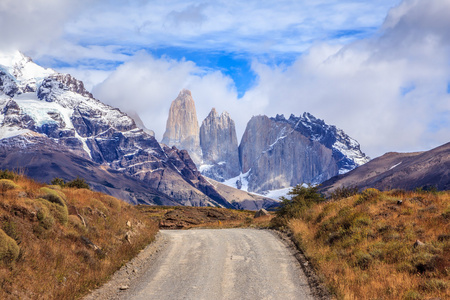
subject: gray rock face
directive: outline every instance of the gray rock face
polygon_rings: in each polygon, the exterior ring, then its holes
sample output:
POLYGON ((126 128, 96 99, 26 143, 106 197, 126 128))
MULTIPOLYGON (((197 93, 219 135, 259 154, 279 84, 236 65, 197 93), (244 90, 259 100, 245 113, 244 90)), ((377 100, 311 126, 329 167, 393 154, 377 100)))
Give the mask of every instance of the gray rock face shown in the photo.
POLYGON ((176 146, 178 149, 187 150, 195 163, 198 165, 202 162, 202 157, 199 139, 199 129, 196 111, 195 104, 190 91, 189 90, 183 89, 172 103, 169 112, 169 116, 166 125, 166 130, 163 136, 162 143, 170 146, 176 146))
POLYGON ((240 170, 238 146, 234 121, 233 121, 228 113, 224 112, 219 116, 214 108, 202 123, 200 130, 200 144, 203 155, 203 165, 200 167, 202 174, 218 181, 223 181, 230 178, 238 176, 240 174, 240 170))
POLYGON ((337 174, 338 168, 335 161, 332 156, 332 151, 318 142, 309 139, 293 128, 290 124, 277 122, 265 116, 258 116, 252 118, 247 125, 247 127, 242 139, 239 149, 243 173, 250 172, 247 178, 249 191, 260 192, 294 186, 300 183, 320 182, 329 178, 337 174))
POLYGON ((294 186, 303 183, 309 183, 318 184, 336 175, 345 173, 365 163, 370 160, 361 151, 358 143, 347 135, 341 130, 307 113, 299 117, 292 115, 286 120, 283 115, 277 115, 274 119, 263 116, 253 117, 248 124, 239 146, 236 137, 235 125, 228 113, 218 114, 214 108, 202 123, 199 133, 199 146, 195 135, 197 131, 197 119, 195 115, 195 106, 190 92, 184 89, 171 105, 166 132, 162 143, 175 145, 179 148, 188 150, 190 155, 202 174, 217 181, 222 182, 232 178, 236 178, 230 185, 252 192, 262 192, 294 186))
POLYGON ((242 173, 247 173, 248 191, 261 192, 288 187, 304 183, 320 183, 340 173, 366 162, 368 158, 360 151, 359 144, 334 126, 330 126, 308 114, 304 114, 303 117, 292 116, 287 120, 281 115, 271 119, 266 116, 256 116, 249 121, 239 147, 239 151, 242 173))

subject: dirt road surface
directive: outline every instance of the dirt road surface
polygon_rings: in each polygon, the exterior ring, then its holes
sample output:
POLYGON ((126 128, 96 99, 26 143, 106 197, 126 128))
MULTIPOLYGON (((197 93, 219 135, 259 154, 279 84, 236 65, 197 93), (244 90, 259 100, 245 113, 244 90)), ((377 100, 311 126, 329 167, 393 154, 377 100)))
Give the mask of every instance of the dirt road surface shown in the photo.
POLYGON ((117 299, 131 299, 135 300, 146 299, 190 299, 195 300, 208 299, 313 299, 306 278, 303 274, 298 262, 280 240, 269 231, 246 229, 223 229, 217 230, 200 229, 196 230, 178 230, 160 231, 166 241, 163 249, 148 269, 137 278, 130 282, 126 289, 117 293, 117 299))

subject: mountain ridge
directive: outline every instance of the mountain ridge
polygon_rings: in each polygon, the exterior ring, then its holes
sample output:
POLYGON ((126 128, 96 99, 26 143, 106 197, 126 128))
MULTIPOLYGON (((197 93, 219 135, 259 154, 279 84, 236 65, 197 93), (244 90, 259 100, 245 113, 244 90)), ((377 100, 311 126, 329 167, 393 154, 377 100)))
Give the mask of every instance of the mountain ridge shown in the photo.
POLYGON ((397 189, 413 190, 417 188, 435 188, 439 190, 446 190, 450 189, 450 142, 433 149, 421 152, 405 153, 389 152, 346 174, 332 178, 322 184, 321 191, 329 194, 338 188, 354 186, 362 190, 370 187, 382 190, 397 189))
MULTIPOLYGON (((33 148, 33 141, 48 145, 39 160, 43 171, 46 163, 65 164, 64 160, 72 161, 82 159, 93 162, 92 169, 105 168, 109 169, 109 174, 101 173, 112 180, 110 174, 116 174, 115 180, 122 180, 124 175, 133 178, 152 192, 148 194, 139 194, 146 199, 138 201, 129 195, 124 198, 133 203, 157 204, 158 200, 182 205, 235 207, 221 195, 215 188, 203 178, 196 168, 188 153, 176 148, 162 147, 152 135, 137 126, 135 121, 126 114, 92 97, 91 93, 86 90, 82 82, 74 78, 69 74, 60 74, 55 71, 37 66, 31 59, 17 52, 9 60, 0 55, 0 138, 2 146, 13 151, 25 151, 27 147, 33 148), (53 162, 43 159, 49 155, 54 157, 51 146, 55 151, 72 153, 53 162), (1 63, 7 61, 11 65, 7 66, 1 63)), ((47 169, 54 177, 69 176, 69 172, 64 172, 58 167, 47 169)), ((98 189, 109 190, 108 184, 102 185, 92 180, 98 189)), ((20 167, 21 160, 10 158, 20 167)), ((7 163, 1 162, 0 167, 5 167, 7 163)), ((136 186, 136 182, 132 181, 132 186, 136 186)))

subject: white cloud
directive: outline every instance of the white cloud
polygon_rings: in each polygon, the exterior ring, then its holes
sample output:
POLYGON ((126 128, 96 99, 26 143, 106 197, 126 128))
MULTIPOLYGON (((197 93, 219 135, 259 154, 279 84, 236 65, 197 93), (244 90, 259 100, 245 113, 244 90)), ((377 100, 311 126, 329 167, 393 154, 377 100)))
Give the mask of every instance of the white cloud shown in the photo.
POLYGON ((157 59, 143 52, 141 52, 130 61, 117 68, 104 82, 94 87, 93 92, 96 97, 109 104, 118 107, 124 111, 134 110, 138 113, 146 126, 156 132, 156 136, 160 141, 165 130, 165 126, 171 101, 175 99, 182 88, 189 88, 192 92, 195 100, 200 123, 214 105, 219 109, 227 105, 228 100, 238 99, 232 80, 217 71, 208 71, 200 68, 190 61, 178 61, 167 58, 157 59))
POLYGON ((449 130, 450 96, 447 92, 447 86, 450 79, 450 54, 449 49, 450 41, 446 28, 450 28, 450 20, 442 12, 448 11, 449 1, 435 0, 422 1, 406 0, 398 7, 390 11, 382 30, 376 37, 354 42, 345 46, 326 43, 315 44, 305 55, 298 58, 293 65, 286 67, 274 67, 255 61, 252 66, 258 77, 257 85, 247 92, 242 99, 238 99, 231 79, 217 71, 205 70, 190 62, 155 58, 143 53, 122 66, 93 91, 99 98, 120 107, 132 107, 139 112, 147 126, 155 130, 159 139, 163 134, 170 104, 182 88, 190 88, 195 99, 200 123, 213 106, 219 111, 228 110, 236 123, 239 137, 243 132, 246 124, 252 115, 263 114, 274 116, 278 113, 301 115, 305 110, 341 128, 361 143, 363 151, 374 157, 389 151, 407 151, 424 150, 448 142, 449 130))
POLYGON ((19 49, 26 52, 59 38, 64 33, 64 25, 71 16, 76 16, 78 12, 86 2, 85 0, 78 1, 72 0, 65 1, 55 0, 2 0, 0 3, 0 37, 1 43, 0 50, 15 50, 19 49))
POLYGON ((387 9, 399 2, 399 0, 380 0, 375 3, 350 0, 294 1, 285 0, 275 1, 262 1, 258 0, 244 1, 231 0, 223 1, 219 0, 206 2, 173 0, 174 1, 126 2, 99 1, 66 26, 66 36, 77 39, 86 44, 96 44, 135 45, 149 47, 182 47, 192 49, 205 49, 259 53, 270 51, 283 52, 297 52, 305 50, 316 40, 350 38, 335 35, 351 30, 370 31, 380 25, 387 9))
POLYGON ((374 157, 389 151, 403 151, 424 150, 448 142, 449 124, 449 106, 450 96, 447 92, 447 85, 450 78, 450 68, 449 35, 446 28, 450 28, 450 20, 447 16, 450 9, 450 1, 433 0, 431 1, 406 1, 390 12, 380 37, 362 40, 340 48, 325 44, 313 46, 308 54, 298 59, 293 65, 284 70, 269 67, 256 63, 254 67, 260 78, 259 84, 244 97, 249 101, 254 101, 262 95, 266 98, 268 104, 264 111, 268 113, 278 107, 284 112, 298 114, 306 110, 342 128, 361 143, 364 150, 374 157), (411 90, 403 95, 405 88, 411 90))

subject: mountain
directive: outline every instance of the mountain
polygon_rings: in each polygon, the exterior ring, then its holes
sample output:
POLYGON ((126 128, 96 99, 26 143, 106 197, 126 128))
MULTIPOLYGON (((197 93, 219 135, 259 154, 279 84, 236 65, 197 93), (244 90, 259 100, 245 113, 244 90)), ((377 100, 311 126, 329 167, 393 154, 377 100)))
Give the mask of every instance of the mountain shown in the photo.
MULTIPOLYGON (((94 189, 117 195, 132 203, 235 207, 223 195, 198 172, 188 152, 172 147, 161 146, 154 137, 146 131, 137 127, 135 121, 126 114, 93 98, 92 94, 85 89, 83 83, 68 74, 61 74, 49 69, 45 69, 37 65, 29 58, 18 52, 8 55, 0 54, 0 137, 1 155, 0 168, 19 169, 34 179, 48 182, 52 177, 60 177, 69 181, 75 176, 83 176, 94 189)), ((189 94, 180 92, 180 98, 188 98, 189 94)))
POLYGON ((219 116, 214 107, 202 123, 200 130, 200 145, 203 155, 203 162, 199 169, 203 175, 221 181, 240 175, 240 168, 238 146, 236 134, 235 124, 228 113, 224 112, 219 116))
POLYGON ((196 111, 195 104, 190 91, 185 89, 183 89, 175 100, 171 104, 169 115, 166 126, 166 130, 163 136, 162 143, 171 146, 175 146, 180 149, 188 151, 196 164, 200 164, 202 160, 202 157, 199 138, 199 129, 196 111))
POLYGON ((245 179, 249 191, 261 192, 289 187, 304 183, 320 183, 336 175, 345 173, 370 160, 361 151, 358 143, 342 131, 307 113, 300 117, 292 115, 286 120, 283 115, 277 115, 274 119, 266 116, 255 116, 248 123, 239 147, 239 153, 242 173, 246 175, 240 177, 241 182, 245 179))
POLYGON ((197 126, 197 120, 195 116, 195 105, 190 91, 182 90, 171 106, 164 141, 169 145, 173 145, 194 153, 193 157, 198 157, 194 161, 203 175, 230 186, 246 191, 266 194, 269 191, 285 189, 299 184, 306 183, 318 184, 338 174, 344 174, 369 161, 368 157, 360 150, 360 145, 342 130, 330 125, 308 113, 298 117, 291 115, 288 120, 282 115, 277 115, 274 119, 266 116, 254 116, 248 123, 240 143, 238 147, 234 122, 226 111, 219 115, 214 107, 202 123, 199 134, 200 146, 196 145, 195 135, 197 126), (181 136, 185 137, 189 136, 189 143, 183 143, 181 136), (186 133, 174 134, 180 131, 182 127, 186 133))
POLYGON ((376 188, 381 190, 398 189, 412 190, 416 188, 431 188, 435 187, 439 190, 450 190, 450 143, 425 152, 407 153, 397 153, 393 152, 387 153, 348 173, 334 177, 322 184, 321 191, 327 193, 333 192, 336 188, 349 187, 355 186, 362 190, 368 188, 376 188))

